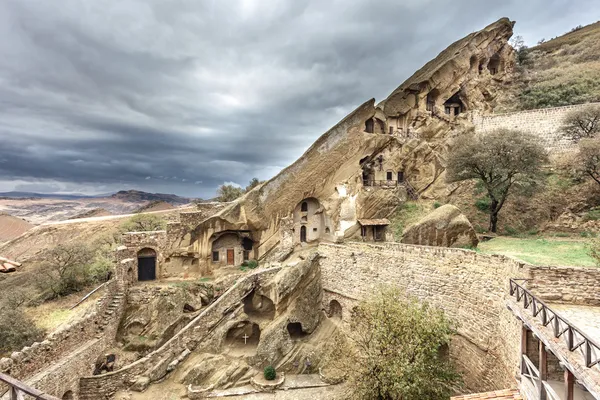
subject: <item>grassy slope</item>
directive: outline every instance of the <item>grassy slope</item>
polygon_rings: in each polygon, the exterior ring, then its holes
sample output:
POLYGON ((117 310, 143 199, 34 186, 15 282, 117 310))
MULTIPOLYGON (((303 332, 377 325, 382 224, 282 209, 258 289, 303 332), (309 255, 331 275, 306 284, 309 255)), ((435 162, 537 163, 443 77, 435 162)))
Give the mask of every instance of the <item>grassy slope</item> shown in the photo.
POLYGON ((556 38, 530 49, 525 62, 517 68, 515 79, 512 85, 505 88, 507 92, 502 97, 495 111, 502 112, 551 107, 600 101, 600 21, 556 38))
POLYGON ((546 238, 538 238, 524 239, 504 237, 499 237, 489 241, 480 243, 479 246, 479 251, 492 254, 501 254, 522 260, 532 264, 539 265, 580 266, 591 267, 596 265, 594 261, 587 253, 586 243, 582 241, 570 240, 561 240, 546 238))

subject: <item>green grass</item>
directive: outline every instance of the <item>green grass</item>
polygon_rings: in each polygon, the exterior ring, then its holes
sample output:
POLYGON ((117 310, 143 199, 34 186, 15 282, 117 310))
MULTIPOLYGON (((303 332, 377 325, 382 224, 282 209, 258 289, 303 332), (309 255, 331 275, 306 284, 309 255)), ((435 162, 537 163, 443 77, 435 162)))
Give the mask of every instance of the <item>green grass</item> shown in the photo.
POLYGON ((499 237, 488 241, 480 243, 478 249, 482 253, 506 255, 536 265, 577 266, 582 266, 589 267, 596 266, 594 259, 588 254, 587 241, 565 240, 558 240, 550 238, 519 238, 499 237))

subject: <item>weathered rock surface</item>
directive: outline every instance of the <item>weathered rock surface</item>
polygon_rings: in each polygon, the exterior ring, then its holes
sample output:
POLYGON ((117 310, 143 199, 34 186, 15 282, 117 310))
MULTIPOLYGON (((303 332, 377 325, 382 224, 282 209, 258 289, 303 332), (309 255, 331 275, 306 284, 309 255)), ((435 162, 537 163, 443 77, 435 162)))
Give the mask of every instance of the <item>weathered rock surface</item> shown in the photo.
POLYGON ((401 243, 447 247, 476 247, 478 243, 476 232, 468 219, 462 213, 458 208, 450 204, 446 204, 438 208, 413 225, 408 228, 401 239, 401 243))

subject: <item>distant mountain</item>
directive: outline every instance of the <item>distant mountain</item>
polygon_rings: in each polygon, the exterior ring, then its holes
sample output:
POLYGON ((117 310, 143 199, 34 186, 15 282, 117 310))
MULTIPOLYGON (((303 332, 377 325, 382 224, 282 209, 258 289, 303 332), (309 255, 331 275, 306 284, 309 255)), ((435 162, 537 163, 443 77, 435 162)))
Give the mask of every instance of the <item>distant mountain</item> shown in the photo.
POLYGON ((98 196, 92 196, 72 194, 37 193, 29 192, 24 192, 12 191, 10 192, 4 192, 0 193, 0 198, 32 198, 51 199, 74 200, 88 198, 94 198, 98 196))
POLYGON ((93 199, 110 198, 117 199, 128 202, 148 202, 161 201, 175 205, 188 204, 192 199, 182 197, 172 194, 151 193, 135 190, 128 190, 115 193, 109 193, 91 196, 89 195, 67 194, 45 193, 23 192, 13 191, 0 193, 0 198, 21 199, 47 199, 70 200, 93 199))
POLYGON ((150 202, 160 201, 176 205, 191 203, 191 199, 178 196, 172 194, 150 193, 134 190, 128 190, 126 191, 120 191, 112 195, 111 198, 119 199, 124 201, 135 202, 152 201, 150 202))

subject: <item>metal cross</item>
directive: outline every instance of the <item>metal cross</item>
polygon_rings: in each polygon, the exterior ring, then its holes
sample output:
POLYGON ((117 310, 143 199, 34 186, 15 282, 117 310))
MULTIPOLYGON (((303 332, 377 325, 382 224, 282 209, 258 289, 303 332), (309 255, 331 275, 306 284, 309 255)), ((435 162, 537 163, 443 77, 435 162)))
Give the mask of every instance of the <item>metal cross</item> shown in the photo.
POLYGON ((247 340, 249 337, 249 335, 248 337, 246 333, 243 337, 244 339, 244 344, 247 344, 247 340))

